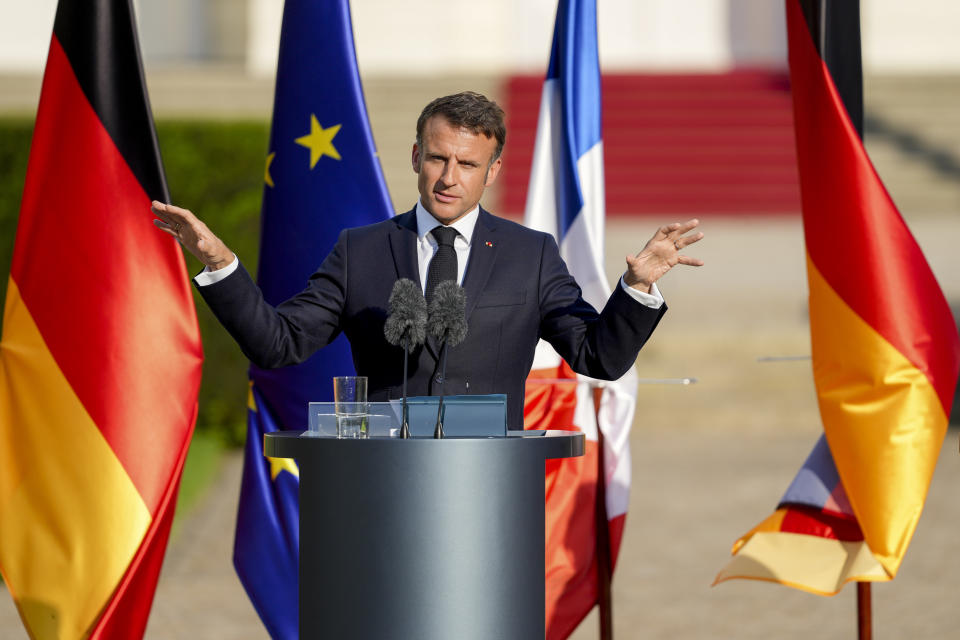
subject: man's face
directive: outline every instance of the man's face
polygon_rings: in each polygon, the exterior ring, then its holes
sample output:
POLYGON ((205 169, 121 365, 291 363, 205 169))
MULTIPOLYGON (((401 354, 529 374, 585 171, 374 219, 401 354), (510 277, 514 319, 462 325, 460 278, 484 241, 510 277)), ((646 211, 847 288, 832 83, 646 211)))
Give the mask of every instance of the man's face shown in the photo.
POLYGON ((501 159, 490 162, 497 147, 496 138, 472 133, 466 129, 452 126, 444 116, 432 116, 424 125, 421 147, 414 143, 412 158, 413 170, 418 173, 418 188, 423 206, 441 223, 450 224, 472 210, 478 203, 485 188, 493 184, 501 165, 501 159))

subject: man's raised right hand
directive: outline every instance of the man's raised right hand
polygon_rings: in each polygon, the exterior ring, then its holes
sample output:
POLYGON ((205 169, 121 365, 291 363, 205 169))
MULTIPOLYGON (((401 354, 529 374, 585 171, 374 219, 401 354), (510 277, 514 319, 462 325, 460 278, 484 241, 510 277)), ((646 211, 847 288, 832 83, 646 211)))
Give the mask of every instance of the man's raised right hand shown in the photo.
POLYGON ((152 201, 151 210, 157 218, 153 221, 156 227, 175 238, 193 255, 202 263, 214 271, 230 265, 234 259, 234 255, 224 243, 210 231, 208 227, 189 210, 156 201, 152 201))

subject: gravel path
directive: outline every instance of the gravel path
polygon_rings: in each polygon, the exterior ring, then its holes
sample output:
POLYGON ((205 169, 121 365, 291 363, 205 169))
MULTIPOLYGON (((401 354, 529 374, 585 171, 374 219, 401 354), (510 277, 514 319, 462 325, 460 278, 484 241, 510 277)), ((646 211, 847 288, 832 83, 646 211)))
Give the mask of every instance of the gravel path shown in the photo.
MULTIPOLYGON (((814 441, 817 433, 721 433, 704 429, 674 430, 658 427, 637 429, 633 435, 634 477, 631 504, 621 557, 614 579, 615 638, 628 639, 855 639, 855 590, 849 586, 833 598, 814 596, 777 585, 737 580, 711 588, 712 578, 727 559, 731 542, 769 513, 814 441)), ((252 640, 267 638, 235 575, 230 558, 241 458, 233 455, 225 464, 218 481, 169 549, 146 636, 150 640, 193 638, 252 640)), ((959 621, 955 600, 960 592, 960 554, 956 554, 956 523, 960 521, 960 458, 957 453, 957 433, 949 433, 924 514, 898 578, 892 583, 873 585, 875 638, 955 638, 959 621)), ((15 640, 26 638, 9 597, 0 595, 0 638, 15 640)), ((592 640, 598 637, 596 616, 591 614, 572 637, 576 640, 592 640)))

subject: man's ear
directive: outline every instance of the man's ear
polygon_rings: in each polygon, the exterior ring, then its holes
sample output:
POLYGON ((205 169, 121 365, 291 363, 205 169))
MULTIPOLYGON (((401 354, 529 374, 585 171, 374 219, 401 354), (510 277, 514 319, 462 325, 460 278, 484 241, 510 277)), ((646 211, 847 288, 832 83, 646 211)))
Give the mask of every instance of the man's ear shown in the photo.
POLYGON ((499 173, 500 169, 502 165, 502 158, 497 158, 490 166, 487 171, 487 174, 484 186, 487 187, 491 186, 494 182, 499 173))
POLYGON ((421 163, 421 155, 419 147, 416 141, 413 145, 411 159, 413 171, 416 173, 420 173, 421 163))

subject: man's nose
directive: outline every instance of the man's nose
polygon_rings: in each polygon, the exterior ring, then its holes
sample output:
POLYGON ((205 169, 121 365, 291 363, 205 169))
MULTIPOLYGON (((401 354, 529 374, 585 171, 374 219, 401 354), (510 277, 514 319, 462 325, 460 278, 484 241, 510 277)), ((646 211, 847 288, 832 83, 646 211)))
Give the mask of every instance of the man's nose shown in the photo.
POLYGON ((457 184, 456 162, 450 162, 445 165, 444 170, 440 177, 440 178, 444 185, 448 187, 457 184))

